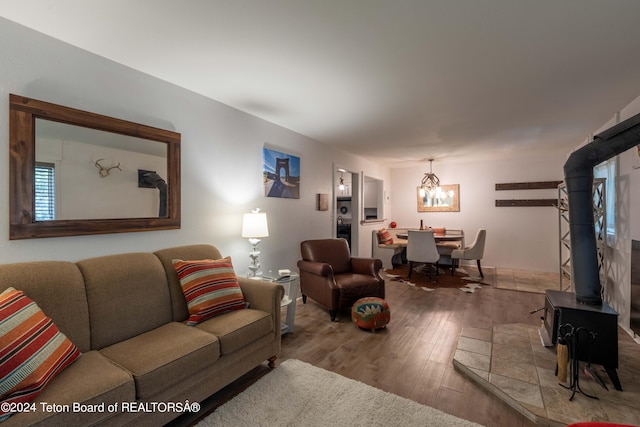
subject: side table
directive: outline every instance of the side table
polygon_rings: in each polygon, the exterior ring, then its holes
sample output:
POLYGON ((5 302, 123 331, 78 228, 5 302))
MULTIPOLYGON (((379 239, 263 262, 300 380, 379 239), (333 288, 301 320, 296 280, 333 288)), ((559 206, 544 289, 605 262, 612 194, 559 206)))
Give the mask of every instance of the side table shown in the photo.
POLYGON ((285 288, 285 294, 281 302, 281 306, 282 308, 286 307, 286 317, 281 323, 281 334, 292 333, 294 330, 294 326, 296 306, 296 302, 299 290, 299 277, 298 273, 292 272, 285 276, 279 277, 270 277, 266 276, 261 279, 282 284, 285 288))

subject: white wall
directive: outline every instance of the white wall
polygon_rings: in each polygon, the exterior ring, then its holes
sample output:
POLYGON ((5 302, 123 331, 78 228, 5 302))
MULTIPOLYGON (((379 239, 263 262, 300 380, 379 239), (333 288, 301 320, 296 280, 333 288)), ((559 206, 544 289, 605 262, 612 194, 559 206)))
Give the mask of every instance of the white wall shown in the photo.
POLYGON ((556 155, 542 156, 537 158, 485 161, 474 163, 447 163, 447 158, 433 163, 433 171, 440 179, 441 184, 459 184, 460 212, 417 212, 417 188, 429 166, 391 170, 391 211, 387 219, 396 222, 399 227, 419 227, 421 219, 425 226, 464 229, 466 243, 470 244, 479 228, 487 228, 487 238, 482 265, 535 271, 558 272, 558 210, 553 207, 495 207, 495 199, 520 199, 557 198, 557 190, 539 190, 495 191, 495 184, 536 181, 554 181, 563 179, 563 166, 567 157, 556 155))
POLYGON ((94 256, 131 251, 149 251, 182 244, 209 243, 216 245, 224 255, 232 255, 238 274, 244 273, 249 263, 249 243, 240 237, 242 214, 258 206, 268 214, 271 237, 263 239, 261 260, 265 270, 283 268, 295 269, 299 254, 299 242, 304 239, 331 237, 335 231, 335 206, 328 211, 316 211, 316 193, 329 193, 333 198, 334 164, 337 160, 345 168, 388 180, 388 170, 363 159, 331 148, 291 131, 254 117, 194 93, 128 68, 0 18, 0 50, 2 57, 0 76, 0 173, 0 228, 0 263, 39 260, 77 260, 94 256), (182 228, 177 230, 10 241, 8 211, 9 198, 8 99, 10 92, 21 95, 178 132, 182 135, 181 159, 182 183, 182 228), (301 157, 301 199, 266 198, 263 194, 262 177, 262 149, 265 143, 301 157))
MULTIPOLYGON (((316 193, 328 193, 334 201, 335 166, 384 180, 385 199, 383 217, 401 226, 416 227, 422 217, 427 225, 463 228, 469 237, 480 227, 488 228, 488 236, 484 265, 491 266, 555 272, 558 268, 557 211, 550 207, 514 208, 495 208, 495 198, 555 198, 555 190, 500 192, 494 190, 494 183, 553 180, 561 180, 565 156, 544 156, 534 159, 468 163, 434 162, 433 169, 444 184, 460 184, 460 213, 418 213, 415 190, 428 167, 389 170, 358 157, 331 148, 291 131, 256 118, 202 96, 86 52, 0 18, 0 49, 3 61, 0 73, 0 173, 5 177, 0 183, 0 219, 0 263, 46 259, 78 260, 87 257, 129 251, 147 251, 181 244, 212 243, 233 258, 238 271, 243 272, 248 264, 249 243, 240 237, 242 214, 257 206, 269 214, 271 236, 263 240, 261 260, 265 269, 296 268, 300 240, 334 236, 336 210, 316 211, 316 193), (182 226, 181 230, 8 241, 8 93, 14 93, 182 133, 182 226), (262 149, 265 143, 301 157, 301 199, 264 198, 262 186, 262 149)), ((381 224, 354 225, 360 238, 354 252, 364 256, 370 254, 372 230, 381 224)), ((629 193, 627 218, 639 216, 637 196, 629 193)), ((629 219, 627 242, 633 233, 639 239, 640 224, 629 219)), ((629 179, 636 185, 639 173, 627 167, 629 179)))
MULTIPOLYGON (((619 314, 619 323, 623 329, 633 336, 630 326, 631 294, 631 240, 640 240, 640 195, 637 191, 640 187, 640 152, 636 146, 617 156, 617 173, 615 215, 616 219, 615 230, 615 236, 609 241, 608 262, 608 281, 605 293, 606 300, 619 314)), ((594 135, 616 124, 640 113, 640 96, 608 121, 600 128, 594 131, 594 135)), ((586 139, 582 145, 587 144, 586 139)), ((635 339, 640 342, 640 337, 635 339)))

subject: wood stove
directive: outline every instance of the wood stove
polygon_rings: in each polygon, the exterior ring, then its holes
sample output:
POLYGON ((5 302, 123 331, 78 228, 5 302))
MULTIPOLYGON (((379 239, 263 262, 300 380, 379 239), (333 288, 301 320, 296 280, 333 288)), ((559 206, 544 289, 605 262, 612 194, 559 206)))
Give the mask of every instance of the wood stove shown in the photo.
POLYGON ((618 313, 605 303, 601 305, 589 305, 578 303, 574 293, 551 290, 545 290, 545 303, 542 334, 547 334, 542 339, 553 344, 557 343, 559 326, 569 323, 575 328, 582 327, 596 334, 596 339, 590 352, 586 350, 587 346, 578 346, 582 349, 578 353, 578 360, 590 363, 602 365, 605 369, 616 389, 622 391, 621 385, 616 371, 618 364, 618 313))

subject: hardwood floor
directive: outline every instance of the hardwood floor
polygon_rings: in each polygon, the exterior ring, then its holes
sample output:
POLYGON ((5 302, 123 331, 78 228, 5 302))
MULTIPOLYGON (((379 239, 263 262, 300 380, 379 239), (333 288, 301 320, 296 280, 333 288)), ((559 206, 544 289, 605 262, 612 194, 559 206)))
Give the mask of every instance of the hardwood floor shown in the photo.
MULTIPOLYGON (((294 333, 283 335, 280 362, 291 358, 301 360, 381 389, 439 409, 456 416, 487 426, 529 427, 535 424, 455 370, 452 363, 461 329, 466 327, 489 328, 496 324, 522 323, 540 325, 539 313, 531 315, 530 311, 542 307, 545 295, 486 286, 472 294, 455 289, 437 289, 431 293, 402 283, 386 281, 386 298, 391 310, 391 321, 386 329, 374 333, 361 330, 352 324, 349 311, 339 312, 336 323, 330 321, 328 310, 310 299, 304 304, 298 299, 294 333)), ((234 397, 270 371, 265 362, 205 401, 201 413, 186 415, 168 424, 172 427, 192 426, 220 405, 234 397)))
POLYGON ((534 424, 496 397, 488 393, 453 369, 452 361, 461 329, 465 327, 490 328, 496 324, 519 323, 540 325, 539 314, 528 313, 544 305, 544 295, 540 294, 507 290, 486 286, 472 294, 462 292, 457 289, 438 289, 430 293, 401 283, 386 282, 386 299, 391 309, 391 321, 386 329, 373 333, 361 330, 351 323, 350 312, 340 312, 335 323, 329 321, 328 310, 308 298, 307 305, 298 300, 294 333, 283 336, 281 359, 295 358, 384 390, 442 410, 449 413, 486 426, 530 426, 534 424))

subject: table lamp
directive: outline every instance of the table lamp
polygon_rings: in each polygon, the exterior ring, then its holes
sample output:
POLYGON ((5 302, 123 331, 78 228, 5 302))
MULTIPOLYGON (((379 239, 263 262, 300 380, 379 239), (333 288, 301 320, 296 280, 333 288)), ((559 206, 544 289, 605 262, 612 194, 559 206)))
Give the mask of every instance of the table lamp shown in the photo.
POLYGON ((242 237, 247 238, 252 246, 252 250, 250 253, 251 263, 249 266, 249 277, 258 278, 262 277, 262 272, 260 269, 260 263, 258 259, 260 252, 258 249, 258 245, 263 237, 269 237, 267 218, 266 213, 261 213, 259 209, 255 209, 250 213, 245 213, 243 217, 242 233, 242 237))

